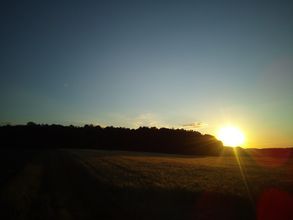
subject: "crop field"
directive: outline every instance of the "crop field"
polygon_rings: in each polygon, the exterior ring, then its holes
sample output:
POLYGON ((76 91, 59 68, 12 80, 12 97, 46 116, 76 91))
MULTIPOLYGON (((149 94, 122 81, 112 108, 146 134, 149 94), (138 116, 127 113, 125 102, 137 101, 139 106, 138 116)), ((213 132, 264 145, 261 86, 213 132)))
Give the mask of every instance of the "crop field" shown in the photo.
POLYGON ((293 158, 276 158, 260 156, 239 156, 235 155, 225 156, 204 157, 160 154, 108 151, 84 150, 53 150, 34 154, 33 158, 18 166, 12 174, 6 174, 6 181, 1 182, 1 219, 161 219, 292 219, 293 201, 293 158))

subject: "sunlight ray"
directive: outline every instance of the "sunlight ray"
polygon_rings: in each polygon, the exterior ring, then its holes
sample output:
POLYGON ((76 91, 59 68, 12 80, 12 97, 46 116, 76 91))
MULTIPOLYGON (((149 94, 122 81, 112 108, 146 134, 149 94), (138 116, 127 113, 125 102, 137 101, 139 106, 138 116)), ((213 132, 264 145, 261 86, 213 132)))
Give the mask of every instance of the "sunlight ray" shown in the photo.
POLYGON ((241 163, 241 161, 238 154, 237 149, 238 148, 233 148, 233 151, 238 165, 242 179, 247 192, 249 198, 252 204, 253 204, 253 200, 248 184, 247 180, 243 167, 241 163))

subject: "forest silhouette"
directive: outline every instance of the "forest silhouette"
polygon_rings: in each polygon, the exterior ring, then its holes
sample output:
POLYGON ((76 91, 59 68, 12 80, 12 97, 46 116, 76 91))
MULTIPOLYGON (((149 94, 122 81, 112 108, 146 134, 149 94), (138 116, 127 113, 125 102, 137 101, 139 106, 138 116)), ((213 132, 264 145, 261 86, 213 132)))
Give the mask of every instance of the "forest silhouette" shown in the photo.
POLYGON ((136 129, 132 129, 112 126, 103 128, 99 126, 90 125, 86 125, 82 127, 72 126, 38 124, 30 122, 25 125, 5 125, 0 127, 0 133, 1 147, 5 149, 60 149, 65 148, 115 150, 121 150, 145 152, 171 153, 176 154, 214 155, 219 155, 223 148, 223 144, 213 136, 206 134, 204 135, 199 132, 195 131, 180 129, 174 129, 150 127, 141 127, 136 129))

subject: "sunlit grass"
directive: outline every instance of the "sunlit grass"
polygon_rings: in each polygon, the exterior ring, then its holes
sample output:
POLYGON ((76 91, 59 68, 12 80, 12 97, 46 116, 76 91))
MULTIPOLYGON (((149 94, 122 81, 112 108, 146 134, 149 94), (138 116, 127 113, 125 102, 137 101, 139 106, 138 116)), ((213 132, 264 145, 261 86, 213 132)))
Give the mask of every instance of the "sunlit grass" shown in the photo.
POLYGON ((212 157, 172 156, 132 153, 127 153, 123 154, 117 153, 103 153, 95 151, 84 151, 76 152, 77 155, 89 163, 92 167, 96 167, 99 173, 98 178, 101 178, 101 180, 118 187, 153 188, 176 189, 184 189, 192 192, 207 191, 211 191, 234 195, 239 195, 250 199, 250 194, 259 192, 264 185, 268 185, 272 182, 280 182, 280 175, 285 175, 288 171, 286 166, 277 170, 271 170, 267 168, 259 166, 253 158, 241 156, 237 154, 237 149, 232 149, 235 150, 235 155, 218 157, 212 157))

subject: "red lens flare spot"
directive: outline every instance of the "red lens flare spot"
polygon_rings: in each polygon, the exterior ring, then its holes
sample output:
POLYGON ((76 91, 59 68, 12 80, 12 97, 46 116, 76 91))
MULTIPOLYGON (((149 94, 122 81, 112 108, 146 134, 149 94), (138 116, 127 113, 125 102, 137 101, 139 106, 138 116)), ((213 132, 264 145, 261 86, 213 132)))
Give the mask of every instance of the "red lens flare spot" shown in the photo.
POLYGON ((293 218, 293 200, 292 196, 288 193, 274 188, 270 188, 263 192, 258 202, 257 213, 257 220, 292 220, 293 218))

